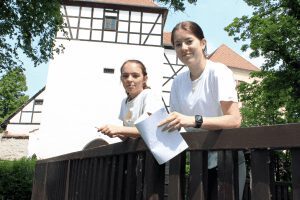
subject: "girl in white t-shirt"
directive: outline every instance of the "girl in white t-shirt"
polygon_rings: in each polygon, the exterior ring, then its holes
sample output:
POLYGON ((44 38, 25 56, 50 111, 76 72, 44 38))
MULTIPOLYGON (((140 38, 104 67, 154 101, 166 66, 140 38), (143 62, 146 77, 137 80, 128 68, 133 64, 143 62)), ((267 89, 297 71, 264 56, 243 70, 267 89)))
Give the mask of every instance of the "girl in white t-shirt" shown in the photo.
MULTIPOLYGON (((170 103, 171 112, 168 118, 162 121, 159 126, 167 125, 165 129, 171 131, 182 127, 189 131, 198 131, 202 129, 213 130, 235 128, 240 127, 241 122, 241 118, 238 105, 237 93, 235 87, 235 82, 231 70, 221 63, 215 63, 207 59, 206 52, 206 41, 202 30, 195 22, 186 21, 176 25, 172 32, 171 41, 175 49, 178 58, 187 66, 189 70, 180 74, 174 79, 171 90, 170 103)), ((217 152, 209 152, 208 159, 209 176, 208 183, 208 199, 217 199, 217 152)), ((240 198, 241 200, 245 177, 245 166, 244 157, 241 152, 239 158, 241 164, 240 171, 240 198)))
POLYGON ((123 126, 120 126, 108 124, 100 127, 98 131, 110 137, 118 137, 122 138, 127 137, 139 137, 140 135, 137 129, 134 125, 134 123, 138 117, 145 113, 149 113, 150 114, 164 106, 161 99, 158 95, 154 94, 151 90, 147 85, 147 73, 146 69, 144 65, 141 61, 135 60, 129 60, 124 62, 121 68, 121 80, 124 88, 128 96, 122 101, 119 119, 123 121, 123 126))

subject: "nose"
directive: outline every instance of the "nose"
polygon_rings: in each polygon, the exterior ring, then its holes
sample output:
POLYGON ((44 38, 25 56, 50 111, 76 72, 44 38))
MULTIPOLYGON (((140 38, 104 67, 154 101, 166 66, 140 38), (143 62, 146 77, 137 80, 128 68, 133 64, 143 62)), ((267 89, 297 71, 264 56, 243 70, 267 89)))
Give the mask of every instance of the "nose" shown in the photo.
POLYGON ((132 81, 133 79, 132 75, 129 75, 127 79, 128 81, 132 81))
POLYGON ((188 49, 188 45, 184 43, 182 43, 182 46, 181 46, 183 50, 184 50, 188 49))

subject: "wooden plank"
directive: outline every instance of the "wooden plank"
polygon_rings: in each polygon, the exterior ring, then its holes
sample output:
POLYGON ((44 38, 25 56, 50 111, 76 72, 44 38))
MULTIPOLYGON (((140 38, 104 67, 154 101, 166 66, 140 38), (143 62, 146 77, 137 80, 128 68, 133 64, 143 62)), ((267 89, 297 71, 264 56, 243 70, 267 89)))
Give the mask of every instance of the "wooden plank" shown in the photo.
POLYGON ((271 200, 270 179, 270 172, 269 170, 270 158, 268 150, 253 150, 251 153, 251 165, 252 185, 251 198, 257 200, 271 200))
POLYGON ((93 199, 97 199, 101 200, 103 199, 104 187, 103 187, 106 183, 104 181, 104 159, 102 156, 100 159, 99 157, 97 164, 98 162, 97 169, 96 185, 96 189, 97 193, 95 193, 95 198, 93 199))
POLYGON ((85 160, 83 159, 81 159, 79 163, 79 170, 78 172, 79 176, 77 182, 78 180, 77 189, 77 197, 78 199, 82 199, 84 194, 83 187, 84 189, 84 186, 83 181, 84 183, 85 170, 84 166, 85 164, 85 160))
MULTIPOLYGON (((262 149, 267 147, 272 148, 285 148, 300 147, 300 136, 299 132, 300 128, 300 122, 295 124, 291 124, 268 126, 233 129, 229 129, 218 131, 204 131, 200 134, 196 132, 188 133, 181 133, 187 142, 190 150, 213 150, 236 149, 262 149)), ((53 162, 61 160, 78 159, 93 157, 116 155, 132 153, 140 151, 146 151, 147 149, 143 140, 139 138, 140 139, 129 139, 121 143, 114 144, 72 153, 37 161, 37 163, 49 162, 53 162)))
POLYGON ((102 185, 103 191, 103 199, 106 200, 108 199, 108 195, 110 180, 111 165, 112 161, 110 160, 113 158, 109 157, 105 157, 104 162, 104 171, 103 182, 104 184, 102 185))
POLYGON ((106 199, 110 200, 114 200, 115 198, 115 187, 117 179, 116 178, 116 171, 117 159, 115 155, 114 157, 113 155, 112 160, 110 175, 110 182, 109 189, 108 198, 106 199))
POLYGON ((65 198, 63 199, 68 200, 69 198, 69 190, 70 176, 70 167, 71 165, 70 160, 67 160, 67 175, 65 185, 66 189, 65 190, 65 198))
POLYGON ((87 167, 87 175, 86 192, 85 199, 92 199, 93 193, 92 183, 94 178, 96 178, 93 175, 94 171, 95 161, 93 158, 89 158, 88 160, 89 165, 87 167))
POLYGON ((89 179, 88 188, 90 188, 89 193, 90 191, 89 198, 90 199, 95 199, 95 195, 97 194, 95 194, 97 191, 97 185, 96 183, 97 175, 99 172, 97 170, 98 163, 98 159, 96 158, 92 158, 91 161, 91 165, 89 179))
POLYGON ((206 200, 207 198, 207 181, 208 173, 207 162, 208 152, 206 151, 191 151, 190 154, 190 165, 189 188, 188 192, 189 198, 189 199, 194 200, 206 200))
POLYGON ((87 185, 88 187, 88 174, 90 163, 90 158, 86 158, 88 159, 83 159, 82 162, 82 175, 80 185, 80 199, 88 199, 88 190, 87 185))
POLYGON ((116 189, 116 200, 122 200, 122 199, 124 196, 124 187, 125 187, 123 183, 124 181, 124 177, 125 169, 124 165, 125 161, 124 163, 125 158, 123 158, 127 156, 123 155, 120 155, 118 161, 119 161, 117 166, 118 168, 117 184, 116 189))
POLYGON ((127 154, 139 152, 148 150, 148 149, 144 142, 141 138, 135 139, 128 138, 128 139, 122 142, 113 144, 85 150, 62 155, 42 160, 38 160, 37 163, 51 162, 62 161, 60 160, 80 159, 92 157, 103 157, 115 155, 127 154))
POLYGON ((292 158, 292 181, 293 195, 293 199, 295 200, 300 199, 300 169, 300 149, 298 148, 291 150, 292 158))
POLYGON ((237 170, 237 153, 236 151, 234 156, 232 151, 226 150, 228 151, 219 151, 218 154, 218 199, 221 200, 238 200, 238 179, 236 179, 238 175, 237 170))
POLYGON ((32 192, 31 200, 36 200, 45 199, 45 188, 46 174, 46 170, 47 164, 45 163, 41 163, 43 164, 36 164, 35 167, 33 183, 32 192))
POLYGON ((185 193, 185 152, 178 155, 172 159, 170 160, 169 171, 169 176, 168 195, 169 193, 168 199, 177 200, 179 200, 184 199, 185 193))
POLYGON ((136 154, 129 154, 127 157, 127 165, 125 183, 125 195, 124 199, 127 200, 131 200, 135 199, 136 183, 136 172, 135 174, 136 166, 137 159, 136 158, 136 154))
POLYGON ((187 142, 190 150, 212 150, 241 149, 265 149, 266 147, 279 149, 281 148, 285 149, 293 147, 300 147, 300 136, 299 132, 300 128, 300 123, 296 124, 278 125, 270 126, 266 126, 246 128, 232 129, 225 129, 227 130, 201 132, 201 134, 196 132, 184 133, 182 134, 184 138, 187 142))
POLYGON ((69 179, 69 186, 68 195, 68 199, 74 199, 75 188, 76 180, 75 182, 75 177, 77 173, 76 168, 78 167, 77 162, 76 160, 70 160, 70 164, 69 179))
POLYGON ((73 179, 74 186, 73 184, 74 188, 72 197, 74 199, 78 199, 79 191, 80 180, 81 174, 80 176, 81 170, 81 163, 80 161, 82 160, 77 160, 73 163, 75 164, 74 170, 72 175, 74 176, 74 181, 73 179))
POLYGON ((66 175, 66 174, 62 172, 66 171, 64 168, 63 162, 58 162, 56 163, 49 163, 47 169, 47 177, 46 188, 47 198, 50 199, 62 199, 64 198, 65 184, 64 186, 66 175), (63 185, 63 187, 59 187, 62 185, 63 185))
POLYGON ((143 187, 144 169, 144 162, 145 156, 143 152, 138 152, 137 155, 137 160, 136 171, 136 175, 137 179, 136 180, 136 186, 135 199, 140 200, 138 199, 142 199, 143 193, 143 187))
POLYGON ((165 164, 161 165, 159 165, 152 155, 148 150, 146 153, 145 163, 145 167, 143 189, 143 199, 156 200, 163 199, 164 197, 164 191, 165 171, 165 164))

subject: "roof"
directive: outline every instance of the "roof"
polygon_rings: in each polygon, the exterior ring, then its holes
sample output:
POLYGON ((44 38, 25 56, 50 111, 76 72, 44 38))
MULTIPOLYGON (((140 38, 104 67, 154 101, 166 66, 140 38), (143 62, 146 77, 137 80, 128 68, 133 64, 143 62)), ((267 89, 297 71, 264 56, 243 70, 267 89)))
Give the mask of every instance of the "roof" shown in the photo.
POLYGON ((34 95, 29 99, 28 99, 26 103, 24 104, 18 109, 7 117, 0 125, 1 128, 5 129, 5 127, 14 116, 19 112, 27 105, 32 101, 40 94, 45 90, 46 86, 45 86, 34 95))
POLYGON ((112 9, 123 9, 137 11, 141 11, 155 13, 159 13, 163 15, 163 23, 164 25, 168 14, 168 9, 164 7, 162 7, 158 5, 152 0, 60 0, 61 4, 63 5, 88 6, 105 8, 112 9))
POLYGON ((171 42, 171 32, 164 32, 163 35, 163 42, 164 46, 173 46, 171 42))
POLYGON ((218 48, 213 52, 213 53, 209 55, 209 59, 213 61, 222 63, 229 67, 242 69, 252 71, 259 71, 260 69, 251 63, 241 56, 224 44, 223 44, 218 48))
POLYGON ((131 5, 140 6, 157 7, 159 6, 156 4, 151 0, 94 0, 94 2, 104 3, 117 4, 131 5))

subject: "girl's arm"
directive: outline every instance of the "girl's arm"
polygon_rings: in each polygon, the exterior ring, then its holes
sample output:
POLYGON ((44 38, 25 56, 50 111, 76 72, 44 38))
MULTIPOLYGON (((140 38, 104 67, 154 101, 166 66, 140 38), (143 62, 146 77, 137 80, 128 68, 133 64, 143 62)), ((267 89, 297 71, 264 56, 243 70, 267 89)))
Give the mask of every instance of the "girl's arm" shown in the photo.
POLYGON ((99 129, 98 127, 98 132, 102 132, 101 133, 110 137, 131 137, 136 138, 140 137, 140 135, 136 127, 129 127, 113 125, 108 124, 103 126, 102 125, 99 129))
MULTIPOLYGON (((201 128, 209 130, 214 130, 225 129, 236 128, 240 127, 241 122, 241 118, 237 102, 231 102, 221 101, 220 104, 224 115, 223 116, 213 117, 203 117, 203 122, 201 128)), ((165 130, 172 131, 176 129, 180 129, 182 127, 186 128, 189 127, 195 127, 195 117, 193 116, 187 116, 177 112, 172 112, 166 119, 161 122, 158 126, 162 126, 165 125, 167 126, 163 129, 165 130)))

